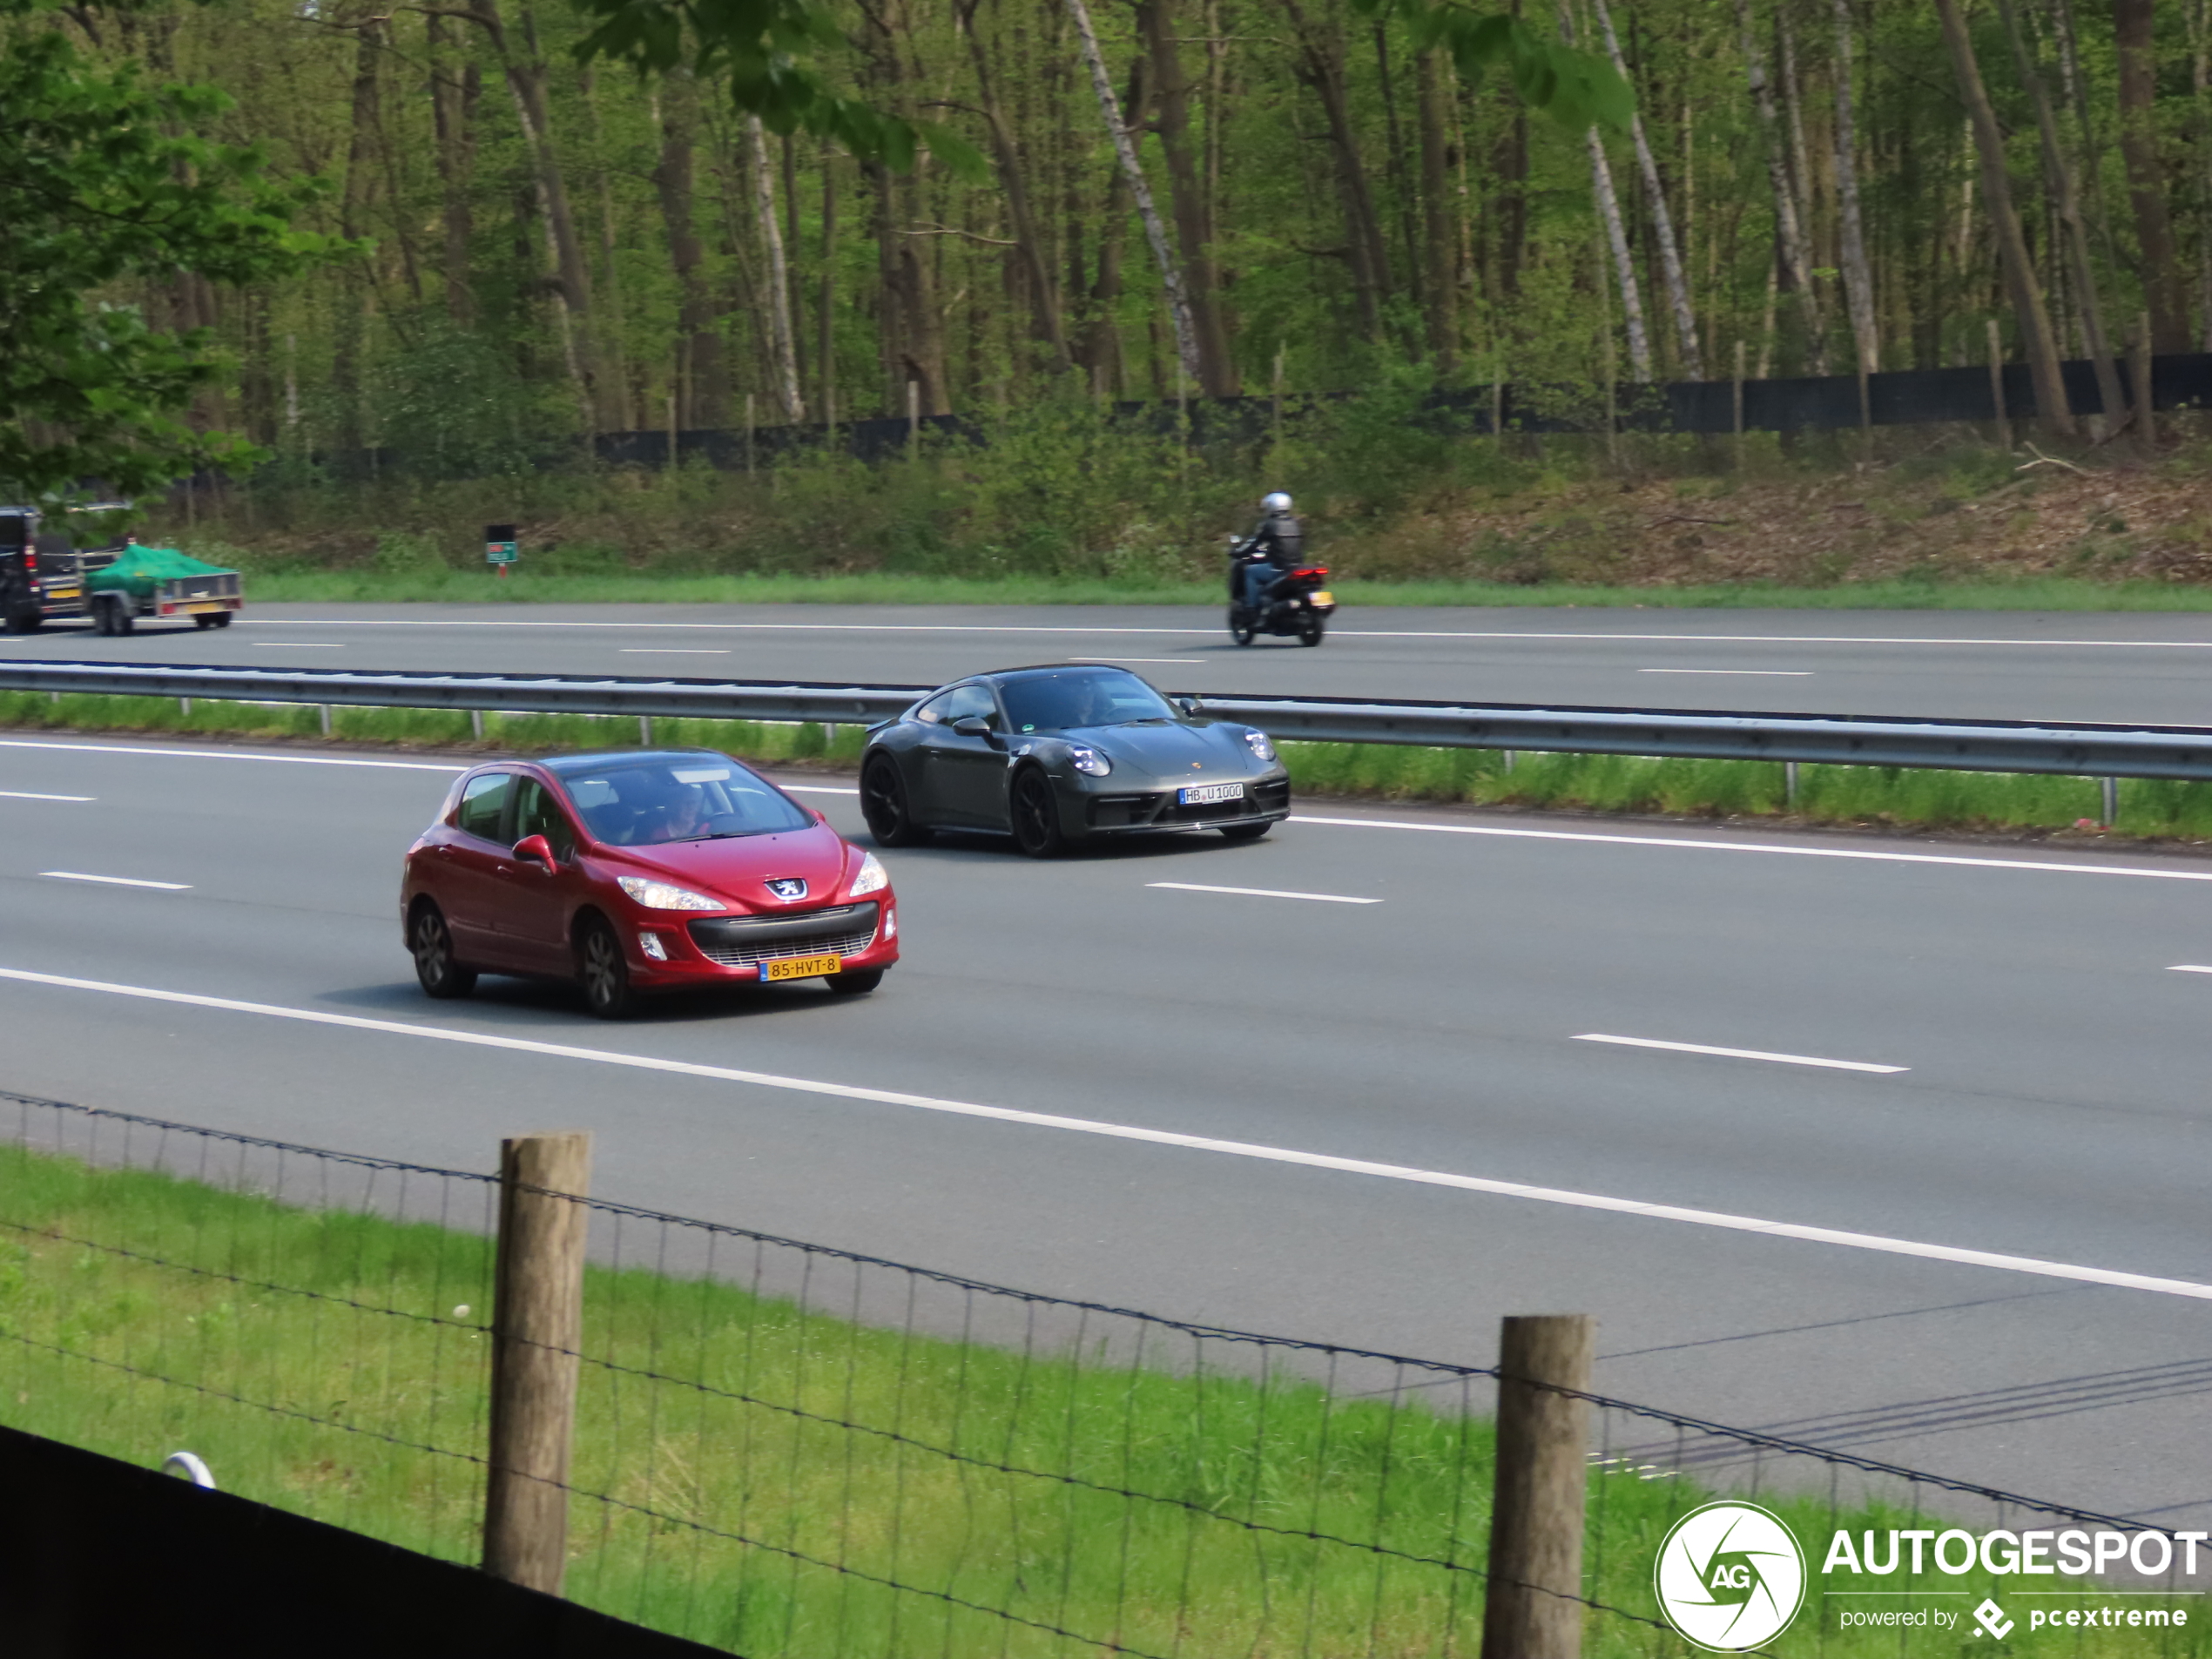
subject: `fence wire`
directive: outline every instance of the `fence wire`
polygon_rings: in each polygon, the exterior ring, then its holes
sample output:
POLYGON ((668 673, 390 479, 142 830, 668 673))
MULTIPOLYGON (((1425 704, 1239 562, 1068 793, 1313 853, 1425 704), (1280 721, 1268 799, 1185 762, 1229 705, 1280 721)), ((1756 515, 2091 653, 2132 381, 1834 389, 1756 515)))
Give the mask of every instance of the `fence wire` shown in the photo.
MULTIPOLYGON (((566 1593, 603 1611, 752 1656, 1304 1656, 1475 1654, 1487 1598, 1495 1371, 1221 1329, 993 1285, 879 1258, 594 1199, 590 1212, 566 1593)), ((0 1093, 0 1362, 2 1422, 144 1464, 192 1449, 226 1489, 448 1559, 473 1563, 481 1548, 496 1180, 0 1093)), ((1939 1513, 1936 1526, 2131 1525, 1883 1464, 1850 1453, 1589 1395, 1592 1471, 1581 1594, 1587 1652, 1659 1656, 1695 1651, 1662 1620, 1653 1589, 1653 1553, 1675 1521, 1723 1493, 1774 1506, 1814 1550, 1837 1528, 1883 1530, 1939 1513)), ((1779 1650, 1893 1647, 1897 1633, 1838 1622, 1843 1600, 1817 1586, 1779 1650)), ((1939 1605, 1972 1608, 1987 1586, 1926 1573, 1939 1605)))

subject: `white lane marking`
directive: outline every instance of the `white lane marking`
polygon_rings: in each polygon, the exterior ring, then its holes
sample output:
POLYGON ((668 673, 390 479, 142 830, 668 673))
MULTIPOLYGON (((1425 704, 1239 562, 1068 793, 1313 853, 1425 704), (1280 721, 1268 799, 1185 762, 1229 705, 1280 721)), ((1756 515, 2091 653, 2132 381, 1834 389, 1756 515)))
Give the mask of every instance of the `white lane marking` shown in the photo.
POLYGON ((2198 965, 2182 964, 2172 966, 2168 971, 2173 971, 2202 974, 2212 974, 2212 965, 2198 965))
POLYGON ((266 649, 345 649, 349 648, 341 643, 318 642, 254 641, 250 643, 254 648, 266 649))
POLYGON ((1838 1060, 1764 1051, 1593 1033, 1576 1035, 1572 1040, 1715 1056, 1761 1061, 1874 1074, 1898 1074, 1910 1069, 1906 1067, 1838 1060))
POLYGON ((0 791, 0 798, 66 802, 88 803, 95 801, 97 798, 78 795, 54 794, 14 791, 0 791))
POLYGON ((1133 1126, 441 1027, 433 1027, 0 968, 0 979, 341 1028, 717 1080, 1143 1143, 1800 1241, 2212 1301, 2212 1285, 1835 1229, 1807 1225, 1133 1126))
POLYGON ((433 772, 455 774, 469 770, 470 762, 461 765, 300 754, 275 754, 217 749, 174 749, 131 745, 0 738, 0 748, 48 750, 109 754, 268 762, 433 772))
POLYGON ((55 870, 38 873, 43 878, 50 879, 166 891, 189 891, 192 884, 186 884, 55 870))
MULTIPOLYGON (((357 627, 685 630, 940 633, 988 633, 1217 636, 1219 627, 1027 624, 985 624, 753 622, 746 623, 637 621, 240 617, 247 625, 357 627)), ((1509 639, 1726 644, 1967 646, 2212 650, 2212 639, 2174 641, 1857 636, 1787 636, 1519 631, 1334 629, 1335 637, 1509 639)))
POLYGON ((1204 663, 1181 658, 1171 659, 1090 657, 1068 659, 1071 664, 1117 665, 1126 664, 1161 664, 1184 666, 1208 666, 1204 663))
POLYGON ((1372 905, 1385 902, 1379 899, 1280 890, 1256 889, 1235 887, 1165 881, 1147 883, 1148 887, 1190 892, 1264 897, 1356 905, 1372 905))
POLYGON ((1743 669, 1691 668, 1641 668, 1635 671, 1646 674, 1711 675, 1743 677, 1815 677, 1812 671, 1764 671, 1743 669))
POLYGON ((1294 814, 1288 821, 1295 824, 1426 832, 1455 834, 1699 850, 1734 853, 1794 856, 2037 872, 2212 882, 2212 872, 2185 871, 2121 866, 1771 845, 1745 842, 1723 842, 1679 838, 1436 824, 1294 814))
POLYGON ((732 648, 695 648, 670 647, 666 648, 618 648, 620 654, 701 654, 721 655, 732 654, 732 648))
POLYGON ((858 796, 860 792, 856 788, 800 786, 786 784, 779 786, 787 792, 816 793, 845 796, 858 796))

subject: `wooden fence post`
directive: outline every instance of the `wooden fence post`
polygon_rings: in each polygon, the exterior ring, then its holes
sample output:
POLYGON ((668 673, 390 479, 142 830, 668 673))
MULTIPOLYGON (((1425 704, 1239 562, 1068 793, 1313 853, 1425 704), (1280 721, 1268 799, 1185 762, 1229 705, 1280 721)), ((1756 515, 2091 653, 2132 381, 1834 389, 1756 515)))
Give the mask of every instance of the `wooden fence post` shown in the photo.
POLYGON ((1583 1621, 1581 1566, 1588 1480, 1588 1403, 1556 1390, 1588 1391, 1594 1354, 1595 1321, 1586 1315, 1510 1316, 1502 1320, 1494 1496, 1481 1659, 1579 1659, 1583 1621))
POLYGON ((503 1139, 494 1312, 489 1447, 482 1566, 489 1574, 550 1594, 561 1594, 567 1552, 567 1499, 582 1329, 582 1288, 587 1209, 578 1199, 589 1191, 591 1136, 581 1130, 503 1139))

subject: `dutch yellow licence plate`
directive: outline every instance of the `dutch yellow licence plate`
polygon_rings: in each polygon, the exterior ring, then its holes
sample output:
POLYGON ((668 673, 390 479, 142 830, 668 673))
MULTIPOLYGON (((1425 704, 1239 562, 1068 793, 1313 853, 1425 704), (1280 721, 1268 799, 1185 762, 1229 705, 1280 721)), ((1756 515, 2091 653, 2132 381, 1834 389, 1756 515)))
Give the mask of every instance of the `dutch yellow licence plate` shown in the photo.
POLYGON ((181 608, 185 614, 204 614, 219 612, 228 608, 219 602, 198 602, 187 604, 181 608))
POLYGON ((1333 594, 1328 590, 1318 590, 1311 596, 1311 603, 1318 605, 1325 606, 1333 604, 1333 594))
POLYGON ((809 978, 838 973, 842 968, 842 957, 835 953, 772 961, 760 964, 760 977, 765 982, 809 978))

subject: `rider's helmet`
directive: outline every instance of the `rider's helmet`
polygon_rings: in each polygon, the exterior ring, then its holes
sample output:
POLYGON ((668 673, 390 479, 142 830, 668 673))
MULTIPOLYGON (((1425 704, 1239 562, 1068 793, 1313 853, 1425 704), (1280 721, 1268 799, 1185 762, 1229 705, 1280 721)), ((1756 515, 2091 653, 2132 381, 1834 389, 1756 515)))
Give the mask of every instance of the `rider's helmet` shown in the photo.
POLYGON ((1276 491, 1264 496, 1261 503, 1263 509, 1270 514, 1286 513, 1291 509, 1292 499, 1286 492, 1276 491))

